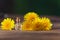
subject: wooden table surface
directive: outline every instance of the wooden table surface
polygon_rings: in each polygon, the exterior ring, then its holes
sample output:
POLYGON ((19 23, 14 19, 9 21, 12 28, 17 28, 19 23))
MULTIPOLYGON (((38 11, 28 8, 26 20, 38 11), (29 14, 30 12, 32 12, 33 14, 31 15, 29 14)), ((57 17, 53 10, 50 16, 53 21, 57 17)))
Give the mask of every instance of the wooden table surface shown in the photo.
POLYGON ((16 30, 10 31, 4 31, 0 30, 0 40, 60 40, 60 28, 59 30, 55 30, 47 31, 23 31, 25 32, 19 31, 14 31, 16 30))

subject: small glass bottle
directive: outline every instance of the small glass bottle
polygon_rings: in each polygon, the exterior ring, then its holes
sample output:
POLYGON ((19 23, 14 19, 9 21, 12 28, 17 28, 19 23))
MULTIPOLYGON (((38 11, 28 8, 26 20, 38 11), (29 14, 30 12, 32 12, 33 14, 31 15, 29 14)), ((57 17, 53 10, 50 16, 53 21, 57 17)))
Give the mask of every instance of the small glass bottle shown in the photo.
POLYGON ((19 29, 20 31, 22 26, 20 20, 19 18, 19 20, 19 29))
POLYGON ((20 27, 19 22, 19 18, 17 16, 16 19, 15 30, 19 30, 20 27))

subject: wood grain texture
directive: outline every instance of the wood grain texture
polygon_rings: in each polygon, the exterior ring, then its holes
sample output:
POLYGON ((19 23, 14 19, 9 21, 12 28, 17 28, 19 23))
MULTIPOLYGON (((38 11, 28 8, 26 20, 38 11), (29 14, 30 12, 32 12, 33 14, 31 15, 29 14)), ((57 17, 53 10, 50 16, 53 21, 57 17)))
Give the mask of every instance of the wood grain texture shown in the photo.
POLYGON ((16 30, 10 31, 4 31, 0 30, 0 40, 60 40, 60 31, 59 33, 60 30, 56 30, 46 31, 14 31, 16 30))

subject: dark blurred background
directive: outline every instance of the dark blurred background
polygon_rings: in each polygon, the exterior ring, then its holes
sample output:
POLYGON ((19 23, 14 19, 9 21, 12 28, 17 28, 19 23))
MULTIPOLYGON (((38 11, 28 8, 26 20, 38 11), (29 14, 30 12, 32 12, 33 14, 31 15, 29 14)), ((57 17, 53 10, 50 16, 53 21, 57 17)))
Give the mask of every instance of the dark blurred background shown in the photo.
POLYGON ((18 14, 23 15, 28 12, 32 11, 36 12, 41 15, 53 15, 60 16, 60 0, 0 0, 0 15, 3 14, 7 13, 8 14, 18 14))

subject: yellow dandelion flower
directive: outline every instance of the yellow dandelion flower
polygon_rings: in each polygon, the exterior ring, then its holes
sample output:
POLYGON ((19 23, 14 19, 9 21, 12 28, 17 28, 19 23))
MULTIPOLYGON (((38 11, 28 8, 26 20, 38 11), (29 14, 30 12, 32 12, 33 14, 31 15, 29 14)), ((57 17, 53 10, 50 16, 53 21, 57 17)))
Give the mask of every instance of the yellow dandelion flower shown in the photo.
POLYGON ((35 19, 32 23, 32 29, 33 31, 37 31, 41 30, 41 29, 40 25, 41 27, 40 23, 41 19, 39 18, 35 18, 35 19))
POLYGON ((49 18, 43 17, 45 18, 41 18, 43 19, 41 20, 44 25, 43 28, 45 30, 50 30, 52 28, 52 24, 49 18))
POLYGON ((22 24, 21 30, 24 31, 31 31, 32 30, 31 23, 30 21, 24 21, 22 24))
POLYGON ((12 30, 12 27, 13 29, 15 24, 13 23, 15 23, 14 20, 10 19, 12 18, 6 18, 8 19, 4 19, 1 23, 1 29, 4 30, 12 30))
POLYGON ((30 12, 25 15, 24 16, 24 20, 32 20, 39 17, 37 14, 38 13, 32 12, 30 12))
POLYGON ((52 25, 53 24, 49 21, 51 20, 45 17, 42 17, 44 18, 34 20, 33 23, 33 30, 37 30, 35 31, 42 30, 50 30, 52 25))

